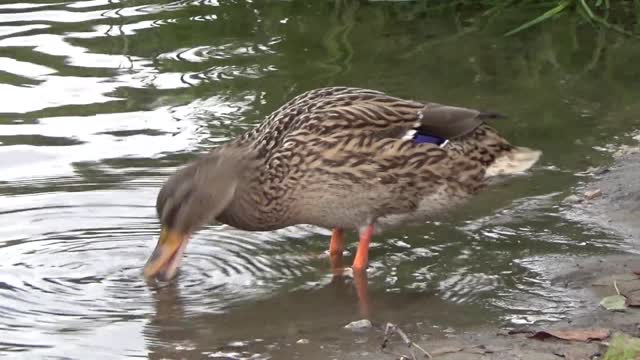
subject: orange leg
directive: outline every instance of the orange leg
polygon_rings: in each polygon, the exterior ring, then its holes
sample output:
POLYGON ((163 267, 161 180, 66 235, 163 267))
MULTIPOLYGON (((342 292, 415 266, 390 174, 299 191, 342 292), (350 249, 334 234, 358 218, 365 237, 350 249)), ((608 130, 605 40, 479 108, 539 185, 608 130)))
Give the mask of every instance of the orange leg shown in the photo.
POLYGON ((344 233, 343 229, 337 228, 333 228, 332 235, 329 248, 332 269, 337 270, 341 269, 343 266, 342 257, 344 249, 344 233))
POLYGON ((359 243, 355 258, 352 267, 353 271, 362 271, 366 270, 367 265, 368 261, 368 254, 370 242, 374 232, 374 225, 370 223, 365 229, 360 231, 359 243))

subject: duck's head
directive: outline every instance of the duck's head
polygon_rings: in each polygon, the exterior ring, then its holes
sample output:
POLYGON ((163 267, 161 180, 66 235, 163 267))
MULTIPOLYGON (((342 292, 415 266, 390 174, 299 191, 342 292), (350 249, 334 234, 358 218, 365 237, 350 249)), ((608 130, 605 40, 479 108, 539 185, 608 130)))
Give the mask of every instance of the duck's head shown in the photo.
POLYGON ((156 206, 157 215, 162 227, 158 242, 153 252, 145 265, 144 274, 147 278, 156 277, 161 280, 170 280, 176 273, 189 239, 193 233, 214 220, 229 204, 233 198, 240 178, 243 161, 236 156, 230 156, 229 152, 217 152, 203 157, 176 171, 163 185, 157 197, 156 206))

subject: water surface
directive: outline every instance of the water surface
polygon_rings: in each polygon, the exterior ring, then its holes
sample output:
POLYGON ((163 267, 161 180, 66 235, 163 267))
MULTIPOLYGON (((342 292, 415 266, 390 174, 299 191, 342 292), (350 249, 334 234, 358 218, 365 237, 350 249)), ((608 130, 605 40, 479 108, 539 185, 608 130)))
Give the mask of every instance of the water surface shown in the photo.
POLYGON ((580 297, 551 282, 551 271, 566 255, 587 256, 630 250, 625 240, 564 218, 560 201, 581 178, 576 174, 607 159, 611 146, 625 140, 623 135, 638 125, 639 43, 581 23, 570 15, 510 38, 501 35, 530 18, 532 10, 513 11, 498 18, 478 17, 476 13, 427 10, 421 3, 351 2, 292 2, 93 0, 0 4, 0 295, 0 356, 29 358, 315 358, 339 357, 343 351, 372 351, 380 333, 353 334, 340 330, 343 325, 361 317, 357 294, 350 279, 332 279, 327 267, 328 230, 303 225, 268 233, 249 233, 216 224, 197 234, 190 244, 178 280, 168 285, 145 283, 140 271, 159 234, 154 207, 158 187, 177 166, 252 127, 282 103, 303 91, 322 86, 347 85, 379 89, 398 96, 496 110, 512 116, 494 125, 515 143, 544 150, 544 158, 531 174, 494 188, 444 220, 380 235, 371 249, 368 289, 374 323, 397 322, 415 336, 441 335, 473 326, 553 321, 580 309, 580 297), (310 344, 295 344, 304 337, 310 344))

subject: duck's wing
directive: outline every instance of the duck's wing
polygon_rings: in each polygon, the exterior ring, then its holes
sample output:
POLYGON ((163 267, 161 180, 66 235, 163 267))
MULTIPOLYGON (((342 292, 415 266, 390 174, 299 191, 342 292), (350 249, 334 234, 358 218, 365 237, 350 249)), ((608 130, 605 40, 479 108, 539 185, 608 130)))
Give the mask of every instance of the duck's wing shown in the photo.
POLYGON ((436 136, 445 139, 452 139, 469 133, 489 119, 500 117, 500 115, 466 108, 402 99, 374 90, 346 87, 333 87, 312 90, 295 97, 270 115, 257 127, 236 140, 242 142, 250 142, 262 157, 268 157, 276 150, 292 139, 310 135, 348 138, 366 136, 378 139, 397 139, 410 137, 416 133, 436 136))
POLYGON ((437 136, 446 139, 451 139, 468 134, 488 120, 503 117, 499 114, 472 109, 429 102, 421 102, 393 97, 377 91, 354 88, 330 88, 316 90, 295 99, 289 104, 288 111, 302 108, 298 121, 290 130, 303 129, 319 135, 343 132, 350 133, 357 132, 378 133, 382 137, 401 137, 414 131, 437 136))

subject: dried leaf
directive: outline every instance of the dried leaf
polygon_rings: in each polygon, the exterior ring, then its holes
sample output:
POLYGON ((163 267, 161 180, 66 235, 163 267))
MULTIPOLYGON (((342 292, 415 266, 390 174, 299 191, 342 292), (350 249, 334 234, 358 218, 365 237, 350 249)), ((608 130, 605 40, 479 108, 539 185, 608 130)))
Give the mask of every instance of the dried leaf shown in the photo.
POLYGON ((610 311, 624 311, 627 307, 626 302, 626 298, 621 295, 611 295, 613 296, 608 296, 602 299, 600 303, 601 306, 610 311))
POLYGON ((540 339, 544 339, 550 337, 554 337, 560 339, 572 341, 580 341, 587 342, 593 340, 602 340, 608 337, 611 332, 607 329, 576 329, 572 330, 557 330, 539 331, 532 335, 531 338, 540 339))

